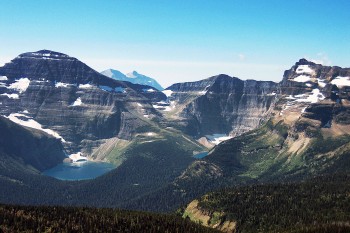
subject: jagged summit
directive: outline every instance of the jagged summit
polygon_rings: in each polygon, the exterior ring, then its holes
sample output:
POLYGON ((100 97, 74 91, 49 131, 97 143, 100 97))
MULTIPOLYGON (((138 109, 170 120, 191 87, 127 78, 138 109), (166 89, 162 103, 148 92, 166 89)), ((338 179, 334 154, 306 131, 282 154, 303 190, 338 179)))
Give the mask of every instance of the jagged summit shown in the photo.
POLYGON ((317 64, 304 58, 301 58, 297 63, 296 61, 296 65, 315 65, 317 64))

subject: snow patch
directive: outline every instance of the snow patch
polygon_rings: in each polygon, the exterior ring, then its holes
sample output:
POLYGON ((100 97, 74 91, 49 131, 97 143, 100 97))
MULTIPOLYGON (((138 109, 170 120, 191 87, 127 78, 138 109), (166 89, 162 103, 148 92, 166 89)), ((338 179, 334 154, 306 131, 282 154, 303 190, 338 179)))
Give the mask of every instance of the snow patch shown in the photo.
POLYGON ((61 87, 75 86, 74 85, 74 84, 60 82, 56 82, 55 85, 56 88, 61 87))
POLYGON ((136 104, 140 107, 142 107, 142 104, 138 103, 136 104))
POLYGON ((158 109, 164 108, 167 106, 159 105, 154 104, 153 106, 152 104, 153 108, 158 109))
POLYGON ((156 134, 152 132, 148 132, 147 135, 148 136, 152 136, 156 134))
POLYGON ((84 162, 88 160, 87 157, 82 156, 82 153, 80 152, 77 153, 69 155, 69 158, 73 160, 73 162, 84 162))
POLYGON ((307 88, 308 87, 312 87, 312 84, 308 83, 306 83, 307 88))
POLYGON ((0 76, 0 81, 7 81, 9 79, 5 76, 0 76))
POLYGON ((80 97, 78 98, 77 98, 73 104, 70 106, 78 106, 82 105, 82 101, 80 97))
POLYGON ((310 76, 304 75, 300 75, 296 77, 293 79, 293 81, 298 82, 307 82, 311 80, 310 76))
MULTIPOLYGON (((307 98, 299 99, 295 100, 298 102, 301 102, 316 103, 320 100, 324 100, 325 98, 325 97, 320 91, 318 88, 312 90, 311 95, 307 96, 307 98)), ((302 97, 306 96, 304 95, 302 96, 300 97, 302 97)))
POLYGON ((89 84, 80 84, 79 87, 81 89, 88 89, 93 88, 93 85, 89 84))
POLYGON ((337 77, 331 81, 331 84, 338 86, 336 87, 350 86, 350 77, 343 77, 339 76, 337 77))
POLYGON ((25 92, 29 86, 30 82, 31 81, 27 78, 22 78, 20 79, 15 81, 14 83, 10 84, 8 88, 11 89, 13 89, 19 91, 19 93, 25 92))
POLYGON ((314 70, 307 65, 299 65, 296 70, 296 73, 299 74, 305 73, 309 74, 313 74, 314 72, 314 70))
POLYGON ((172 95, 173 91, 171 90, 163 90, 165 91, 161 91, 168 97, 170 97, 172 95))
POLYGON ((286 99, 293 100, 297 99, 295 98, 291 95, 290 94, 287 98, 286 96, 286 99))
POLYGON ((232 138, 234 137, 230 136, 229 136, 225 134, 213 134, 211 135, 205 135, 205 136, 210 142, 215 144, 216 145, 217 145, 222 142, 232 138))
POLYGON ((55 137, 56 138, 61 139, 62 142, 66 142, 58 133, 50 129, 44 129, 41 124, 34 120, 32 118, 20 113, 13 113, 6 117, 5 115, 5 117, 14 122, 21 125, 32 128, 40 130, 45 132, 55 137), (24 119, 25 117, 25 121, 24 119))
POLYGON ((277 94, 274 92, 267 94, 267 96, 275 96, 277 94))
POLYGON ((318 83, 318 85, 322 88, 324 88, 327 84, 323 81, 325 80, 317 79, 318 83))
POLYGON ((19 99, 19 95, 17 94, 13 94, 3 93, 5 94, 0 94, 2 96, 6 96, 11 99, 19 99))
POLYGON ((153 108, 163 111, 170 111, 174 109, 176 105, 175 101, 170 101, 170 103, 162 101, 161 102, 157 102, 157 103, 152 105, 153 107, 153 108))
POLYGON ((143 89, 143 92, 147 92, 152 93, 150 92, 155 92, 155 90, 150 88, 151 89, 143 89))
POLYGON ((171 111, 172 109, 172 107, 171 106, 167 106, 162 110, 165 111, 171 111))

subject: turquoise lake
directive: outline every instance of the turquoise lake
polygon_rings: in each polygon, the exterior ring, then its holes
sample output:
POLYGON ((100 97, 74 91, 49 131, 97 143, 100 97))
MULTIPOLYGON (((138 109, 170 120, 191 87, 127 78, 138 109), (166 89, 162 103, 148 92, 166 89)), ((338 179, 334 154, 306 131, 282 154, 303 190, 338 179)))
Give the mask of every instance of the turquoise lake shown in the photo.
POLYGON ((200 153, 199 153, 193 156, 194 158, 201 159, 207 156, 209 152, 202 152, 200 153))
POLYGON ((87 161, 89 162, 69 163, 62 163, 56 166, 41 173, 47 176, 53 177, 60 180, 80 180, 93 179, 106 173, 114 169, 115 165, 110 163, 102 162, 93 162, 87 161))

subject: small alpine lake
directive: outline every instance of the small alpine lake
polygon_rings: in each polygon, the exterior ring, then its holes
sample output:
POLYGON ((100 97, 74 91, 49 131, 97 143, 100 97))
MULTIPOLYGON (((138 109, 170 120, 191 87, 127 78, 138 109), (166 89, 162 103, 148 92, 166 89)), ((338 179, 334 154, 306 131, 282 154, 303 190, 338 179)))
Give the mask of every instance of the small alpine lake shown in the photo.
POLYGON ((201 152, 197 154, 193 156, 193 157, 197 159, 201 159, 207 156, 209 152, 201 152))
POLYGON ((64 163, 59 164, 51 169, 46 170, 41 174, 48 176, 61 180, 68 180, 72 181, 75 180, 80 180, 93 179, 106 173, 117 167, 113 164, 105 162, 96 162, 88 161, 86 162, 64 163))

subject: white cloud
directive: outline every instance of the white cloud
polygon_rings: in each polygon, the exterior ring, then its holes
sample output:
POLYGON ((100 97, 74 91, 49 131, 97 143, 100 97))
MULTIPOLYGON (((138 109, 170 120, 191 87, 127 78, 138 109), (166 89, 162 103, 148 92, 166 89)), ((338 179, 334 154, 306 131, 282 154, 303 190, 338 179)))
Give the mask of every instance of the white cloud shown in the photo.
POLYGON ((325 65, 328 66, 332 65, 332 61, 331 61, 326 53, 320 52, 315 55, 317 56, 313 56, 310 58, 309 56, 305 56, 306 58, 307 59, 317 64, 325 65))

